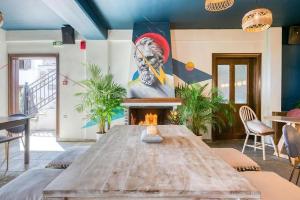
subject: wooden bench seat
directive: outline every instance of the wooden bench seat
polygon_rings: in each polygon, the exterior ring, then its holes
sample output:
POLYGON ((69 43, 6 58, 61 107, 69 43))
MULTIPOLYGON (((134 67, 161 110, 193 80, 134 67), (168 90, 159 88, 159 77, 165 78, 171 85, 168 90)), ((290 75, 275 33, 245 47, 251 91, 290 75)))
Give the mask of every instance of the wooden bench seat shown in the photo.
POLYGON ((247 178, 252 185, 258 189, 261 193, 261 199, 264 200, 299 200, 300 198, 300 188, 294 184, 281 177, 275 173, 271 172, 264 172, 260 171, 262 172, 241 172, 240 174, 247 178))
POLYGON ((235 149, 231 148, 212 148, 212 149, 216 155, 217 155, 227 163, 238 171, 260 171, 261 168, 260 167, 257 163, 247 156, 243 154, 239 151, 235 149))
POLYGON ((60 174, 63 170, 57 169, 48 169, 44 168, 46 169, 32 169, 25 172, 7 184, 0 188, 0 199, 3 200, 22 200, 20 199, 29 200, 41 200, 42 198, 42 193, 45 187, 60 174))

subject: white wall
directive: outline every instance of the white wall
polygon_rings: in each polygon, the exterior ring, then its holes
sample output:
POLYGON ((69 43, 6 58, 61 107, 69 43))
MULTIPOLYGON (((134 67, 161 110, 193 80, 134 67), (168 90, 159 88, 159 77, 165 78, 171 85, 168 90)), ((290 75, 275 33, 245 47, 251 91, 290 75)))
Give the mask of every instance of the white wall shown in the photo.
POLYGON ((0 70, 0 86, 1 96, 4 95, 6 95, 0 98, 0 115, 6 115, 8 106, 7 105, 7 95, 4 94, 7 94, 7 67, 4 66, 7 65, 7 53, 6 38, 6 33, 4 30, 0 29, 0 70))
POLYGON ((26 53, 58 53, 59 55, 60 85, 60 136, 61 140, 69 140, 94 139, 95 135, 96 127, 86 129, 82 129, 82 126, 86 123, 87 119, 86 114, 75 111, 75 106, 80 102, 78 97, 75 97, 74 94, 82 89, 80 86, 69 81, 68 85, 62 85, 62 81, 64 75, 75 81, 85 80, 86 76, 86 67, 82 64, 87 63, 93 63, 97 64, 102 68, 103 72, 107 72, 108 61, 107 48, 107 41, 87 41, 87 50, 85 51, 80 50, 78 40, 75 45, 65 45, 61 48, 53 47, 52 44, 53 40, 61 40, 61 36, 59 31, 7 31, 7 50, 9 54, 26 53))
POLYGON ((6 116, 8 112, 8 101, 7 78, 7 67, 5 67, 7 64, 7 56, 6 37, 6 33, 4 30, 0 29, 0 116, 6 116))
MULTIPOLYGON (((267 31, 260 33, 246 33, 241 30, 234 29, 224 30, 171 30, 172 50, 173 58, 174 58, 185 63, 189 61, 194 62, 197 68, 207 73, 212 74, 212 53, 262 53, 263 56, 262 61, 262 116, 270 115, 272 111, 280 111, 281 107, 281 56, 282 46, 281 44, 282 32, 281 28, 272 28, 267 31)), ((112 72, 117 78, 116 80, 124 85, 128 80, 128 69, 130 66, 130 62, 131 42, 132 31, 119 31, 115 30, 109 32, 109 41, 111 45, 109 60, 110 66, 113 69, 112 72), (124 63, 121 65, 118 63, 124 63)), ((181 81, 175 77, 175 83, 181 81)), ((204 137, 209 138, 211 137, 210 133, 204 137)))
MULTIPOLYGON (((264 33, 245 33, 240 30, 172 30, 171 33, 173 58, 177 59, 183 62, 192 61, 195 63, 197 68, 210 74, 212 70, 212 53, 263 53, 262 76, 262 116, 268 115, 274 110, 280 110, 281 104, 281 28, 272 28, 264 33)), ((59 40, 60 34, 56 31, 47 31, 47 34, 43 31, 9 31, 7 34, 8 43, 7 48, 9 53, 60 53, 60 72, 72 79, 78 81, 86 78, 86 69, 80 64, 87 62, 99 64, 104 72, 110 71, 114 75, 115 81, 126 87, 129 77, 130 57, 132 48, 131 43, 132 30, 114 30, 109 32, 109 36, 107 41, 87 41, 87 52, 79 51, 79 44, 73 45, 65 45, 62 49, 53 48, 51 42, 54 40, 59 40)), ((75 105, 79 102, 78 98, 74 97, 74 93, 80 90, 79 86, 71 83, 67 86, 60 85, 61 94, 60 105, 60 134, 63 139, 85 139, 94 138, 95 128, 87 129, 81 129, 86 119, 86 115, 77 113, 74 109, 75 105)), ((210 138, 209 134, 206 138, 210 138)))

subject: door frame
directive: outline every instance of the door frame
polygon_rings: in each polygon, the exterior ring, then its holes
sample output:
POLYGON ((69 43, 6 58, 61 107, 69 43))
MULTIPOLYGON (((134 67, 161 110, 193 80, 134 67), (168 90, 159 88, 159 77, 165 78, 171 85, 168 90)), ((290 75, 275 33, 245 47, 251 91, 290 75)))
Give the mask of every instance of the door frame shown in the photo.
MULTIPOLYGON (((227 58, 231 59, 240 58, 248 58, 253 59, 255 60, 254 65, 254 70, 255 76, 253 81, 255 85, 255 89, 253 95, 253 104, 255 105, 255 109, 254 110, 259 120, 261 117, 261 73, 262 57, 262 53, 213 53, 212 56, 212 84, 214 88, 217 88, 217 68, 216 63, 217 65, 217 59, 227 58)), ((213 130, 212 133, 212 140, 213 140, 217 139, 216 138, 213 130)))
POLYGON ((13 114, 13 113, 16 109, 16 102, 15 102, 18 83, 19 81, 17 78, 16 73, 16 69, 14 69, 12 65, 12 61, 14 58, 23 57, 33 58, 38 57, 54 57, 56 60, 56 112, 56 138, 58 139, 60 136, 60 100, 59 102, 60 96, 60 86, 59 88, 60 78, 59 74, 60 70, 59 59, 59 54, 57 53, 29 53, 27 54, 8 54, 8 114, 13 114))

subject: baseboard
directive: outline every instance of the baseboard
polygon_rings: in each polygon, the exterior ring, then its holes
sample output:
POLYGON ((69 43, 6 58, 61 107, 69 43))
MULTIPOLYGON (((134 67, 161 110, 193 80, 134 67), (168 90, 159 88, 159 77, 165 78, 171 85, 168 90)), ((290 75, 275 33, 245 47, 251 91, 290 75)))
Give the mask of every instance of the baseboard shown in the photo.
POLYGON ((56 138, 57 142, 96 142, 96 139, 85 139, 71 138, 57 138, 57 140, 56 138))

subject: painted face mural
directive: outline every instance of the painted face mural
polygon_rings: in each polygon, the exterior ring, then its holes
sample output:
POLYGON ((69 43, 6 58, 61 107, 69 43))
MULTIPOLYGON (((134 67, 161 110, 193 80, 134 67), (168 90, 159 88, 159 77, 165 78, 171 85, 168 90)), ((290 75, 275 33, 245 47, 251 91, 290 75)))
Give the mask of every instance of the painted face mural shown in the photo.
POLYGON ((134 55, 135 60, 136 64, 137 64, 141 82, 147 85, 152 85, 157 81, 158 81, 154 74, 151 70, 149 66, 150 64, 158 73, 160 67, 163 67, 164 61, 164 52, 160 45, 156 43, 154 39, 148 37, 144 37, 137 41, 136 45, 136 49, 134 55))
POLYGON ((169 23, 157 23, 153 24, 145 23, 139 23, 134 25, 133 36, 132 40, 133 44, 132 53, 131 55, 130 80, 128 84, 128 98, 158 98, 173 97, 175 96, 174 89, 174 82, 170 46, 170 36, 169 23))

